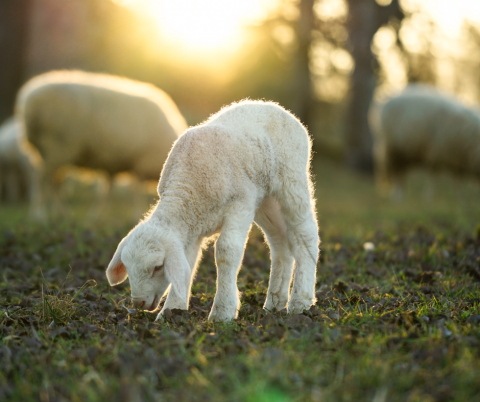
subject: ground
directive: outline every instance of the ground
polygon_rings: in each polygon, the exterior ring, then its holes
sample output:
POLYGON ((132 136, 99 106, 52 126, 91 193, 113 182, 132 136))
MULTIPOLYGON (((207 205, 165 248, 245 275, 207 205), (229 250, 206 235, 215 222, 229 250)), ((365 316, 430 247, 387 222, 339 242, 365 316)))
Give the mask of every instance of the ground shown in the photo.
POLYGON ((212 324, 206 320, 215 292, 215 271, 212 248, 206 251, 198 274, 189 312, 169 311, 164 323, 154 323, 155 315, 132 309, 128 281, 114 289, 108 286, 104 271, 119 241, 133 225, 128 195, 113 195, 98 220, 85 219, 89 200, 72 198, 70 215, 54 218, 48 225, 30 224, 25 218, 25 206, 0 206, 0 401, 258 401, 262 402, 305 401, 480 401, 480 232, 479 183, 443 175, 433 179, 433 192, 423 190, 431 176, 415 174, 409 178, 404 200, 396 205, 375 195, 373 182, 325 162, 315 162, 316 190, 322 241, 317 280, 317 304, 303 314, 290 316, 283 311, 267 313, 262 310, 268 279, 269 255, 259 230, 252 230, 239 280, 242 304, 238 320, 227 324, 212 324), (366 241, 374 244, 374 250, 364 250, 366 241))

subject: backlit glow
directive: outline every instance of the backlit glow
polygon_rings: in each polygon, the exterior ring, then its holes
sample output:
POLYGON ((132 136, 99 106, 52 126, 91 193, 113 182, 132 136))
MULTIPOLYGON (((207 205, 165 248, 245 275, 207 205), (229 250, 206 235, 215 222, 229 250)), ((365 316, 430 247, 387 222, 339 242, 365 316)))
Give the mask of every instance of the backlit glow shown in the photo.
POLYGON ((177 39, 193 49, 205 50, 238 45, 241 38, 242 30, 247 23, 261 16, 262 12, 261 2, 253 0, 230 1, 220 0, 176 0, 154 2, 150 5, 153 15, 157 20, 160 29, 168 35, 172 35, 173 39, 177 39))
POLYGON ((184 51, 190 54, 203 54, 222 51, 233 53, 244 43, 247 26, 258 22, 265 18, 273 5, 277 4, 277 0, 115 0, 119 3, 154 20, 160 37, 163 42, 175 47, 178 52, 184 51))
POLYGON ((476 0, 404 0, 401 2, 404 7, 408 9, 415 9, 415 8, 426 11, 448 36, 459 36, 463 22, 468 21, 476 23, 480 23, 480 2, 476 0))

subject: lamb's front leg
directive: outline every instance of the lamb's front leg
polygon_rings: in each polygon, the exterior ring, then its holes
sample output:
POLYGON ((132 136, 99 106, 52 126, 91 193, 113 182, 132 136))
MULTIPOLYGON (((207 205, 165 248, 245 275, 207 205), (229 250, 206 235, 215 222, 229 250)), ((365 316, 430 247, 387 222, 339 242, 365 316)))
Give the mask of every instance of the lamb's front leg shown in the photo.
POLYGON ((172 310, 173 309, 188 310, 189 298, 190 298, 191 276, 190 278, 186 278, 188 288, 188 292, 187 299, 183 299, 177 295, 173 286, 170 286, 167 296, 166 300, 162 309, 158 314, 155 321, 163 321, 163 315, 165 310, 168 309, 172 310))
POLYGON ((187 296, 187 301, 183 300, 177 295, 172 286, 168 293, 167 298, 163 307, 161 311, 157 316, 156 320, 161 320, 164 310, 169 309, 177 309, 188 310, 189 301, 191 294, 191 288, 196 271, 200 260, 201 252, 201 244, 204 238, 198 238, 196 242, 192 243, 187 249, 186 256, 191 270, 189 278, 185 278, 188 281, 187 286, 188 291, 187 296))
POLYGON ((239 229, 237 228, 233 229, 226 227, 222 228, 222 232, 215 245, 215 257, 217 269, 217 288, 211 312, 209 316, 209 320, 219 322, 229 321, 236 318, 240 307, 240 301, 237 286, 237 276, 243 257, 246 241, 251 223, 251 220, 247 226, 239 229))

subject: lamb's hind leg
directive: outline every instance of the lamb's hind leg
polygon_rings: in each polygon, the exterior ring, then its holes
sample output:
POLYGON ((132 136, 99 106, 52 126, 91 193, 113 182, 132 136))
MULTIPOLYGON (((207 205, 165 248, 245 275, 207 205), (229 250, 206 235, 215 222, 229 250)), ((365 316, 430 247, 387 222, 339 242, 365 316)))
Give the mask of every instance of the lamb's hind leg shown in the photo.
POLYGON ((290 244, 287 235, 287 226, 280 210, 280 206, 274 197, 269 197, 263 203, 255 215, 255 221, 263 230, 269 245, 271 253, 271 270, 266 301, 264 307, 267 310, 280 310, 285 308, 288 301, 289 293, 289 288, 291 280, 293 267, 293 256, 290 244))
POLYGON ((292 246, 295 261, 294 278, 293 285, 288 305, 288 313, 299 313, 308 308, 315 303, 315 296, 316 266, 318 258, 318 247, 319 241, 317 224, 315 219, 313 201, 310 195, 308 182, 306 179, 303 183, 298 181, 278 198, 287 227, 287 235, 292 246))

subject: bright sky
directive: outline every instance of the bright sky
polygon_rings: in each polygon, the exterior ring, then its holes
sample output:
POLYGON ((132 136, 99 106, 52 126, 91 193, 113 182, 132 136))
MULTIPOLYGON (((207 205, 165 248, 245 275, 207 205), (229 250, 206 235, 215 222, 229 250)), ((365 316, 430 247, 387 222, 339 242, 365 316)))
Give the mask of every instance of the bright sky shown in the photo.
POLYGON ((152 18, 157 22, 159 34, 163 40, 176 47, 176 51, 203 54, 213 52, 222 52, 232 53, 242 45, 245 38, 245 26, 258 22, 266 17, 270 8, 277 3, 277 0, 114 0, 117 2, 142 13, 152 18))
POLYGON ((419 7, 425 9, 442 28, 447 35, 454 37, 458 36, 461 30, 462 24, 464 20, 469 20, 473 22, 480 23, 480 0, 401 0, 401 4, 409 8, 414 7, 419 7))
POLYGON ((171 0, 151 2, 151 13, 158 21, 159 25, 164 32, 171 35, 186 45, 194 49, 200 48, 207 50, 238 44, 244 26, 254 20, 262 19, 264 10, 261 1, 255 0, 227 1, 223 0, 171 0))

